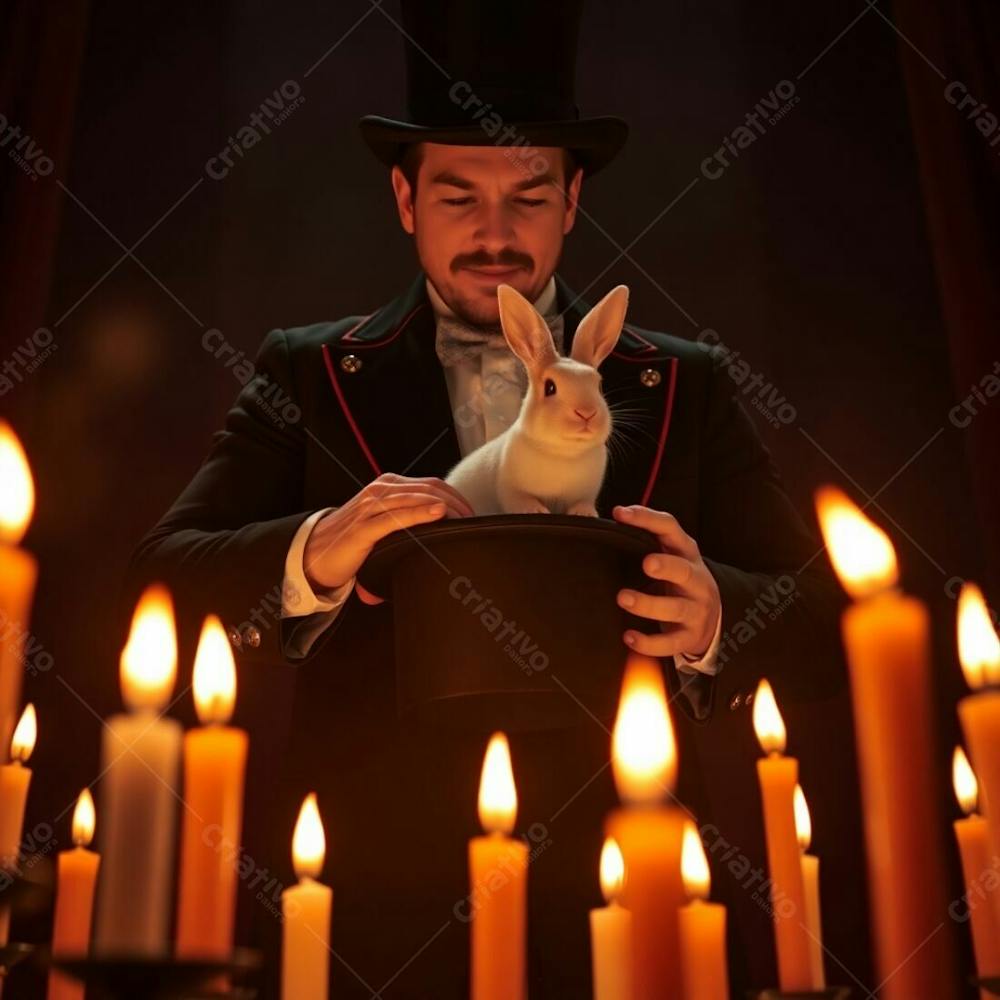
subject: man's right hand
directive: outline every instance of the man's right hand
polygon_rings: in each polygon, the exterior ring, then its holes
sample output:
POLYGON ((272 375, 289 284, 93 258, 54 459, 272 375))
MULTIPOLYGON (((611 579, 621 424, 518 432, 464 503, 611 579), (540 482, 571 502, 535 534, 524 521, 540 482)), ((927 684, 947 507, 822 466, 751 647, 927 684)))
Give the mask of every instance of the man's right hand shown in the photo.
POLYGON ((341 507, 325 515, 316 523, 306 543, 303 562, 306 579, 314 589, 334 589, 354 577, 373 547, 379 540, 397 530, 446 517, 474 516, 474 511, 462 495, 441 479, 430 477, 415 478, 385 473, 367 485, 341 507))

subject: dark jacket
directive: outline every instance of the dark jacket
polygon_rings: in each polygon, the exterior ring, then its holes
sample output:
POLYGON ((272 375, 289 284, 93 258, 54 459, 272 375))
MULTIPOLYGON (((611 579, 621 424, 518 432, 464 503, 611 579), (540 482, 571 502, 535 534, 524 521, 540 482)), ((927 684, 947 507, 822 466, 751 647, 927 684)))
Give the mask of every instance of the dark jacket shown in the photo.
MULTIPOLYGON (((163 579, 191 613, 217 612, 230 631, 243 683, 274 683, 275 664, 295 687, 289 744, 275 743, 280 788, 264 811, 270 830, 259 839, 272 871, 286 872, 294 813, 306 791, 316 788, 332 846, 326 871, 335 889, 332 972, 336 996, 369 996, 391 979, 387 997, 460 997, 467 992, 466 840, 478 832, 474 807, 485 739, 480 735, 420 730, 396 720, 391 605, 367 606, 354 594, 304 660, 288 661, 284 649, 289 622, 279 617, 286 552, 299 525, 314 509, 342 504, 381 472, 442 477, 460 457, 444 374, 434 350, 434 318, 421 273, 407 292, 372 315, 270 332, 246 375, 246 383, 195 478, 135 551, 131 594, 143 580, 163 579)), ((682 800, 753 863, 763 860, 749 698, 762 674, 770 678, 779 702, 825 698, 843 683, 835 623, 841 600, 818 544, 784 492, 773 463, 736 397, 737 386, 709 351, 698 344, 630 324, 601 368, 607 397, 642 412, 624 455, 613 458, 597 506, 604 518, 615 504, 641 503, 673 514, 696 541, 720 588, 723 611, 721 671, 714 680, 699 675, 677 714, 682 800)), ((602 838, 601 817, 614 803, 605 729, 594 726, 511 739, 520 795, 518 831, 533 830, 529 923, 531 996, 589 996, 587 907, 599 904, 596 864, 602 838)), ((734 979, 764 985, 773 965, 767 913, 749 891, 716 874, 717 895, 732 905, 734 979)), ((577 323, 589 308, 556 276, 568 355, 577 323)), ((250 905, 260 942, 272 942, 278 925, 264 907, 250 905)), ((668 682, 675 691, 678 679, 668 661, 668 682)))

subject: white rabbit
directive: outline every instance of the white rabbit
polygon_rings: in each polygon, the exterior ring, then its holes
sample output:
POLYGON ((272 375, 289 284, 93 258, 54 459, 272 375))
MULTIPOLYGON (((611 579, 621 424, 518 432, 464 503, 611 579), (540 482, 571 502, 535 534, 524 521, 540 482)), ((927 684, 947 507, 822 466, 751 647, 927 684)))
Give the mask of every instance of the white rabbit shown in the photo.
POLYGON ((477 515, 501 513, 560 513, 597 516, 596 501, 605 475, 608 458, 607 444, 612 428, 611 414, 601 391, 601 377, 597 369, 616 344, 622 330, 628 301, 628 287, 620 284, 607 294, 578 324, 569 357, 559 357, 547 325, 533 305, 511 286, 500 284, 497 289, 501 325, 508 345, 528 371, 528 387, 517 418, 509 427, 458 462, 444 479, 465 497, 477 515))

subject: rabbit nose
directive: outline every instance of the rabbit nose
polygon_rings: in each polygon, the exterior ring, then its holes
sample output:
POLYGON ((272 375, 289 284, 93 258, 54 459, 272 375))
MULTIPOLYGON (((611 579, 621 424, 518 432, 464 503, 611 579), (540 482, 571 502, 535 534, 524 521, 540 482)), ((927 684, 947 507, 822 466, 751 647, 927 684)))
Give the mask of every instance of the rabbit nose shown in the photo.
POLYGON ((596 409, 591 411, 586 414, 577 409, 573 411, 582 419, 586 422, 593 417, 597 413, 596 409))

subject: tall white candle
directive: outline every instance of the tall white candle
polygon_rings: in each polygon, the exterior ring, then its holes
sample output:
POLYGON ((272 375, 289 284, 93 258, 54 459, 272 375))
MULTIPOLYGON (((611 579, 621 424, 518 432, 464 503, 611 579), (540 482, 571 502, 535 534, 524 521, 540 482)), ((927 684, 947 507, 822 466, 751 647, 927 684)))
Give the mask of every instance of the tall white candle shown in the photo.
POLYGON ((330 931, 333 897, 332 889, 316 881, 322 871, 326 850, 325 835, 314 792, 310 793, 303 802, 293 836, 293 863, 299 882, 282 893, 283 935, 282 974, 282 1000, 328 1000, 330 931))
POLYGON ((94 949, 97 954, 159 955, 168 951, 178 789, 178 769, 182 736, 180 723, 159 715, 168 704, 176 679, 177 648, 172 604, 168 591, 156 584, 145 591, 134 614, 129 638, 121 658, 122 697, 130 712, 108 719, 103 738, 101 793, 101 838, 102 870, 98 892, 94 949))

